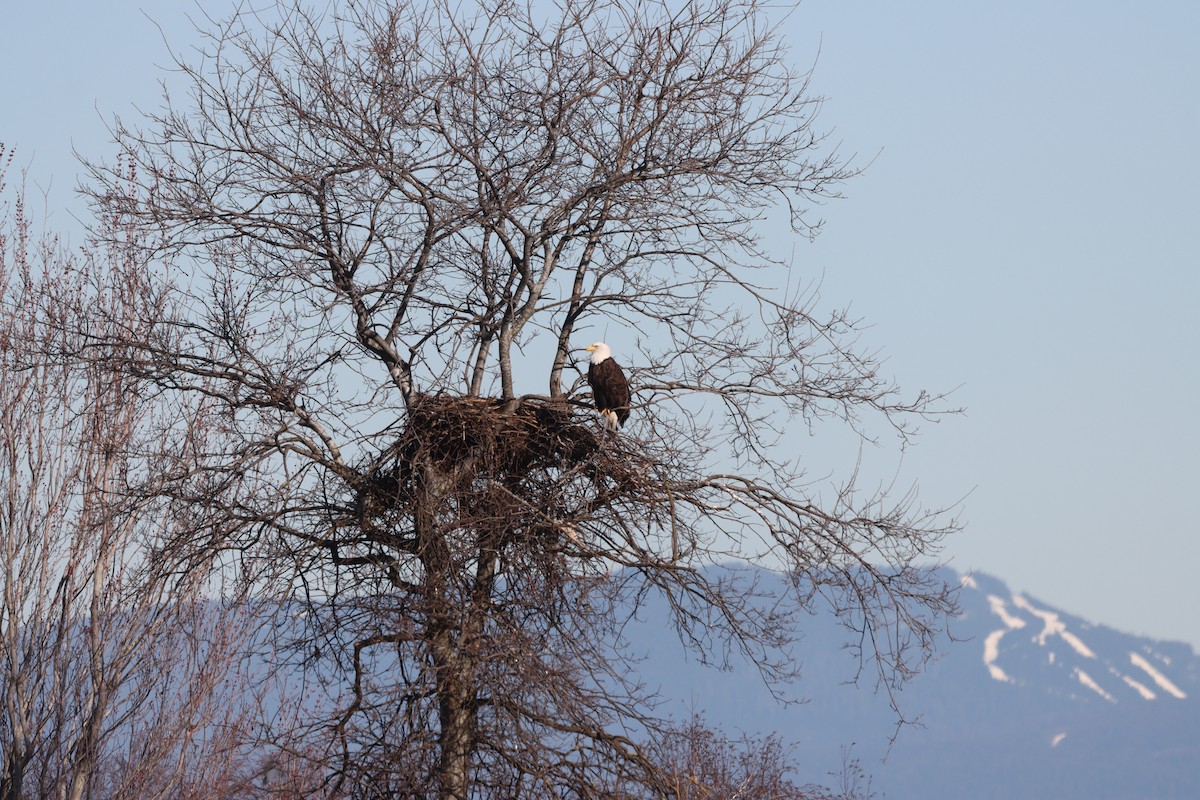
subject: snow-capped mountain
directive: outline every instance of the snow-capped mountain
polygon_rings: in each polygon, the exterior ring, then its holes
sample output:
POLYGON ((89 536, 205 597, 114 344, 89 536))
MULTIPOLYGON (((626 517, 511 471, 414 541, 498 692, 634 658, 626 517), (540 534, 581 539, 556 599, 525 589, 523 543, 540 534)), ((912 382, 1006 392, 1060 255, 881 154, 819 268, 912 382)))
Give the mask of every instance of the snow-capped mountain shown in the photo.
POLYGON ((1002 582, 985 575, 961 577, 964 617, 975 629, 989 624, 994 627, 982 638, 982 660, 992 680, 1041 689, 1070 697, 1097 697, 1110 704, 1163 700, 1185 700, 1200 690, 1200 679, 1194 654, 1187 645, 1153 641, 1092 624, 1041 604, 1027 596, 1011 593, 1002 582))
POLYGON ((804 625, 804 638, 796 652, 805 672, 796 689, 808 702, 781 709, 751 667, 735 663, 729 672, 703 667, 664 644, 665 611, 652 605, 644 611, 638 636, 650 657, 640 668, 648 683, 660 685, 668 701, 664 710, 682 716, 703 710, 710 722, 745 731, 776 732, 795 742, 804 780, 820 781, 840 769, 847 749, 873 778, 874 792, 885 798, 1013 800, 1039 798, 1105 800, 1163 798, 1200 798, 1200 660, 1189 645, 1126 634, 1082 619, 1028 595, 1014 593, 1001 580, 982 574, 962 576, 946 571, 947 580, 959 582, 961 613, 939 645, 939 658, 895 696, 905 716, 919 723, 900 726, 883 693, 874 691, 869 668, 852 684, 860 663, 842 647, 846 632, 818 613, 804 625))

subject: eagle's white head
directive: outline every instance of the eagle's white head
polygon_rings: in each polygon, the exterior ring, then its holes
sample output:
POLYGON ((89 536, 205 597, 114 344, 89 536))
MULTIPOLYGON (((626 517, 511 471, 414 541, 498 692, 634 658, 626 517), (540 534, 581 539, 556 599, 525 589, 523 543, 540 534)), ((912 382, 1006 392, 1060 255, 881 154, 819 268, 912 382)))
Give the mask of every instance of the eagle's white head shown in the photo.
POLYGON ((612 354, 610 347, 605 342, 597 342, 585 348, 592 353, 590 360, 591 364, 599 364, 611 358, 612 354))

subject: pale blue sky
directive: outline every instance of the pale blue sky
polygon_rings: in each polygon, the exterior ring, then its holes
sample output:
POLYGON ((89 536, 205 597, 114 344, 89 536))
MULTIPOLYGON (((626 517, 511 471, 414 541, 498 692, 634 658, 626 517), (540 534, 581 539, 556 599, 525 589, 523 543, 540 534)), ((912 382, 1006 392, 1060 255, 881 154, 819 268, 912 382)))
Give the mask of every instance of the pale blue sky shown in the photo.
MULTIPOLYGON (((1197 521, 1200 375, 1200 198, 1200 4, 1014 0, 1004 3, 807 0, 782 23, 798 64, 816 62, 813 89, 829 98, 821 117, 845 152, 870 168, 846 188, 848 198, 823 208, 828 227, 815 244, 796 245, 794 261, 801 274, 823 276, 822 296, 831 305, 847 304, 873 324, 865 339, 890 354, 888 365, 906 388, 953 389, 968 414, 930 427, 899 468, 902 481, 919 480, 923 500, 935 503, 966 497, 961 510, 969 529, 947 545, 953 567, 991 572, 1051 604, 1125 630, 1200 644, 1200 525, 1197 521)), ((0 140, 16 148, 32 187, 51 185, 48 207, 58 228, 70 228, 76 170, 70 147, 96 158, 110 155, 104 119, 157 103, 158 65, 168 63, 163 36, 142 12, 155 19, 176 49, 193 43, 183 3, 145 0, 6 2, 0 18, 0 140)), ((207 0, 202 7, 221 17, 232 0, 207 0)), ((865 454, 886 472, 892 453, 865 454)))

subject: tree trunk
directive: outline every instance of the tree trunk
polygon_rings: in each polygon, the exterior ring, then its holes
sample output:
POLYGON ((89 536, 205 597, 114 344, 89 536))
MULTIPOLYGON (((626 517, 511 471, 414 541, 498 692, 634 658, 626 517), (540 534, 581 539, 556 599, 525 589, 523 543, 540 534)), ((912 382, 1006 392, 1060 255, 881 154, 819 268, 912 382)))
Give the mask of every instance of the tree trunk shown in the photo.
POLYGON ((438 789, 437 797, 441 800, 467 800, 470 775, 470 757, 473 750, 476 708, 474 703, 471 658, 455 640, 454 631, 448 627, 444 627, 435 634, 431 643, 437 675, 440 729, 439 738, 438 789))
POLYGON ((417 494, 414 521, 425 574, 425 596, 430 610, 427 632, 430 651, 435 671, 435 687, 439 711, 437 786, 436 797, 440 800, 467 800, 470 776, 470 758, 474 744, 476 705, 474 701, 474 664, 469 649, 469 632, 464 624, 470 613, 463 596, 455 590, 463 576, 456 574, 455 556, 437 523, 437 514, 445 499, 446 490, 455 484, 434 465, 425 463, 418 466, 422 484, 417 494))
POLYGON ((15 743, 9 751, 5 773, 0 784, 0 800, 22 800, 25 755, 15 743))

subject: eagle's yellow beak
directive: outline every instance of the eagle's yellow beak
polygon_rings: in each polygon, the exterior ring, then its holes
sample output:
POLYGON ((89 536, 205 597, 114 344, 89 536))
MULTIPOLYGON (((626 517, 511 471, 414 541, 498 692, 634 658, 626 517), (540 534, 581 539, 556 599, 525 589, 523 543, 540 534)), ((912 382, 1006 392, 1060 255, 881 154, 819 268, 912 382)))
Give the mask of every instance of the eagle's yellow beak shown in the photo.
POLYGON ((585 348, 585 350, 590 352, 595 350, 597 346, 593 345, 590 345, 585 348))

